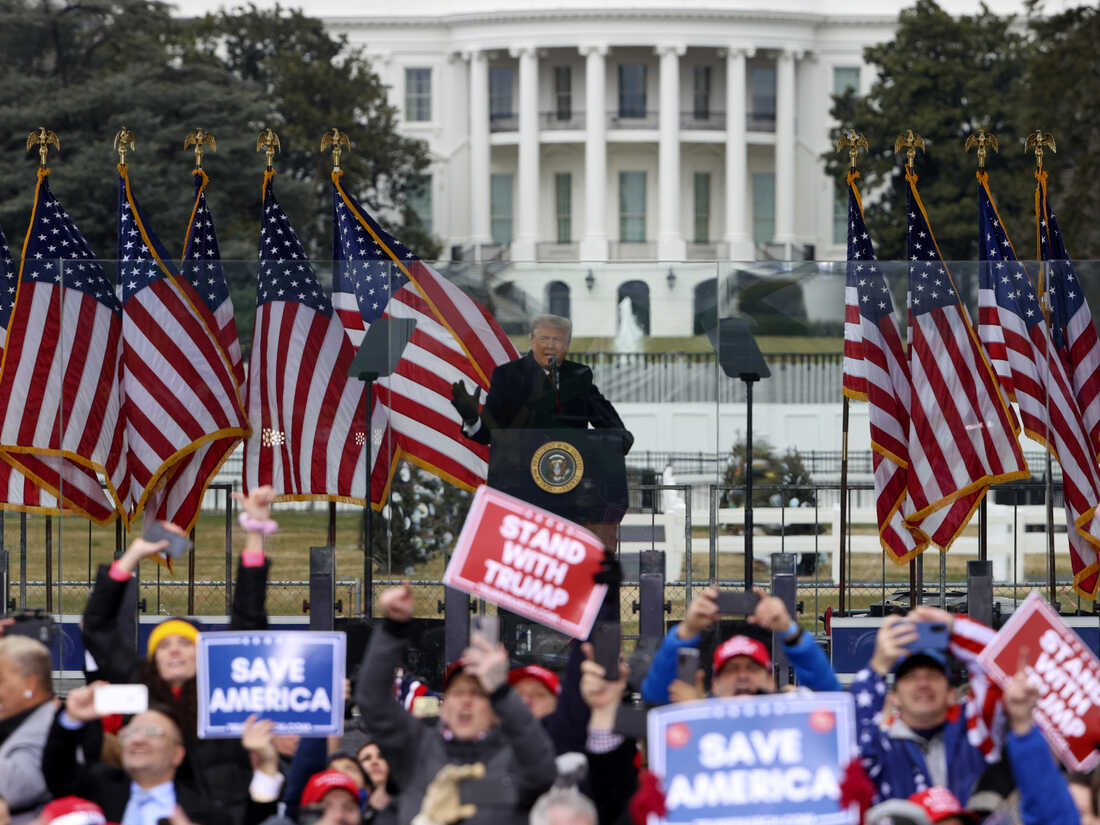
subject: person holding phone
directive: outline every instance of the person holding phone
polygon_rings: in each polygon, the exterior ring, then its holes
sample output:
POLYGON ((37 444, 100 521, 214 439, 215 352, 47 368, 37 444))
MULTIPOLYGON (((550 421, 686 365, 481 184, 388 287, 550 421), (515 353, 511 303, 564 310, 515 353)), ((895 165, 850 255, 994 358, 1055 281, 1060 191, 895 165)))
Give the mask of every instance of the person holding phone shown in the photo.
MULTIPOLYGON (((702 669, 697 670, 692 684, 677 679, 679 651, 684 648, 698 648, 704 632, 715 626, 722 614, 718 587, 712 585, 701 590, 691 601, 683 621, 669 631, 658 650, 642 684, 642 699, 651 704, 666 704, 670 701, 701 698, 705 695, 702 669)), ((811 635, 805 633, 792 618, 782 600, 755 587, 756 603, 747 621, 784 639, 786 657, 793 667, 799 684, 811 690, 833 691, 842 689, 823 651, 811 635)), ((718 698, 776 692, 776 684, 768 646, 753 636, 736 634, 717 645, 713 659, 711 694, 718 698)))
POLYGON ((995 631, 976 620, 925 605, 903 616, 887 616, 882 622, 868 667, 858 673, 850 688, 855 699, 858 742, 865 769, 877 789, 877 800, 908 797, 935 787, 947 788, 968 809, 987 764, 997 763, 1005 750, 1020 797, 1021 820, 1030 825, 1068 825, 1079 821, 1069 789, 1032 717, 1038 695, 1022 668, 1005 687, 1001 701, 994 701, 997 691, 979 665, 978 654, 992 639, 995 631), (967 665, 972 693, 964 703, 957 703, 949 678, 948 652, 967 665), (885 729, 880 725, 889 674, 894 673, 894 692, 897 715, 885 729), (919 640, 939 637, 935 627, 922 632, 919 623, 946 626, 947 648, 921 646, 919 640), (1008 729, 1002 732, 993 725, 998 706, 1003 709, 1008 729))
POLYGON ((393 673, 401 661, 411 630, 415 597, 410 586, 386 589, 377 601, 385 620, 373 630, 356 682, 355 702, 361 710, 363 727, 380 749, 401 792, 398 802, 398 822, 409 823, 416 814, 429 783, 446 764, 484 763, 485 779, 463 785, 463 802, 477 805, 477 813, 466 821, 475 825, 525 825, 527 811, 538 796, 551 786, 556 776, 553 742, 508 683, 509 659, 504 646, 475 636, 461 658, 447 667, 438 726, 428 726, 393 700, 393 673))
MULTIPOLYGON (((148 685, 150 702, 172 709, 183 731, 188 758, 180 773, 193 778, 197 788, 227 812, 234 823, 241 823, 248 801, 248 789, 252 768, 247 751, 239 741, 228 739, 197 739, 196 643, 199 628, 186 618, 172 617, 157 625, 149 636, 145 658, 126 645, 119 644, 119 613, 125 589, 142 562, 166 550, 172 540, 165 538, 153 541, 138 536, 121 557, 109 565, 101 565, 83 614, 82 633, 84 645, 95 664, 88 677, 118 684, 141 683, 148 685)), ((259 630, 267 627, 265 600, 269 563, 264 553, 264 538, 278 529, 270 510, 276 492, 270 487, 258 487, 246 494, 233 493, 242 510, 240 521, 246 535, 233 594, 230 627, 236 630, 259 630)), ((184 537, 184 531, 174 524, 160 523, 162 533, 184 537)))

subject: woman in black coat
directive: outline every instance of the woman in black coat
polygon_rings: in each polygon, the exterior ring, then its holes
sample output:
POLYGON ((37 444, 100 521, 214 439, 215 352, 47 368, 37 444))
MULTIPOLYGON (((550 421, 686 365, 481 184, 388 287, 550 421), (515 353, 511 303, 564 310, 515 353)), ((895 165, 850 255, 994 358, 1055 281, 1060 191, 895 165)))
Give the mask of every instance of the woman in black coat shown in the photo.
MULTIPOLYGON (((199 629, 187 619, 171 618, 158 625, 150 635, 145 657, 120 642, 119 611, 124 591, 141 561, 166 549, 167 541, 151 542, 137 537, 124 554, 109 566, 101 565, 83 615, 82 632, 84 647, 96 663, 95 678, 112 683, 143 683, 148 686, 150 703, 171 708, 185 738, 187 757, 180 770, 209 801, 228 814, 234 823, 243 822, 252 772, 249 754, 237 739, 197 739, 196 643, 199 629)), ((246 532, 246 541, 238 571, 229 626, 235 630, 259 630, 267 628, 265 600, 269 563, 263 553, 264 534, 273 532, 275 524, 270 518, 270 505, 276 494, 271 487, 254 488, 248 496, 233 493, 243 510, 240 521, 246 532)), ((182 529, 165 522, 167 529, 182 535, 182 529)))

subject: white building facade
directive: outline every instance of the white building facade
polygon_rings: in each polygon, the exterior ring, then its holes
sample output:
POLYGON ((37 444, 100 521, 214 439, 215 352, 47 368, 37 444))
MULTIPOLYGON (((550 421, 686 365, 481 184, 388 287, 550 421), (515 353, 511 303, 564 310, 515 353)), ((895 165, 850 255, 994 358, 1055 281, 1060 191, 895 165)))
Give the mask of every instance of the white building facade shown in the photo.
POLYGON ((366 49, 400 113, 403 133, 426 140, 433 160, 430 184, 415 208, 455 258, 505 261, 503 277, 512 280, 543 309, 568 311, 579 335, 615 335, 617 306, 628 278, 641 282, 661 310, 644 323, 648 335, 689 335, 703 282, 722 279, 719 262, 804 259, 842 260, 845 253, 846 202, 824 170, 822 154, 830 150, 832 95, 851 87, 865 94, 874 78, 862 59, 863 47, 891 39, 901 4, 857 1, 843 5, 811 0, 704 0, 688 5, 659 0, 559 0, 544 4, 529 0, 408 0, 396 6, 368 0, 353 15, 321 13, 330 29, 366 49))

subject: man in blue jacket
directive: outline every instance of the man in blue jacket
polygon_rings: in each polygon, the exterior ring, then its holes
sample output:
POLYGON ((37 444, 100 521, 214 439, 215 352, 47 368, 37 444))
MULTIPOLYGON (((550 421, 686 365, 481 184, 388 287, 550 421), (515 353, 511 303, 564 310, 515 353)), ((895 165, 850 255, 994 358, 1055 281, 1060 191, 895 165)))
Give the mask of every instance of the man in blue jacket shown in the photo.
POLYGON ((995 633, 980 622, 928 606, 918 606, 906 616, 886 616, 876 636, 876 644, 869 666, 858 673, 850 689, 855 699, 859 748, 868 775, 876 785, 877 799, 906 798, 932 787, 947 787, 963 805, 967 805, 987 764, 997 762, 1004 747, 1020 797, 1022 822, 1052 825, 1079 822, 1065 778, 1061 775, 1040 732, 1031 721, 1038 694, 1021 672, 1005 686, 1001 702, 978 664, 978 655, 995 633), (918 637, 915 622, 943 622, 950 630, 949 652, 969 667, 972 694, 965 704, 957 704, 948 677, 947 656, 939 650, 909 650, 918 637), (897 718, 882 719, 889 673, 893 672, 897 718), (1003 707, 1008 729, 1004 732, 994 721, 996 708, 1003 707))
MULTIPOLYGON (((683 648, 698 648, 702 633, 718 621, 720 614, 717 602, 719 588, 711 586, 704 589, 693 599, 682 622, 669 631, 656 654, 642 686, 642 698, 646 703, 657 704, 702 697, 701 671, 697 674, 696 685, 689 685, 677 680, 678 651, 683 648)), ((760 599, 749 621, 780 636, 784 642, 787 659, 793 667, 799 684, 812 690, 837 692, 842 689, 821 647, 791 617, 783 601, 756 588, 760 599)), ((733 635, 715 649, 711 694, 718 697, 775 693, 776 685, 768 648, 761 641, 745 635, 733 635)))

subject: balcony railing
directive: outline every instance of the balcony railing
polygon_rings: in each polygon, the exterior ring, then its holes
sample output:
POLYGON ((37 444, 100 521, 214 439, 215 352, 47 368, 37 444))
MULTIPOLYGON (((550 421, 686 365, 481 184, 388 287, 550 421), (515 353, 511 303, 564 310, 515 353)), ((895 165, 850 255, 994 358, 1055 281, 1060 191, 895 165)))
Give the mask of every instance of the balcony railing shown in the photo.
POLYGON ((517 131, 518 127, 518 116, 513 112, 508 114, 498 114, 490 115, 490 132, 506 132, 517 131))
POLYGON ((624 113, 619 110, 608 111, 608 128, 615 129, 656 129, 658 125, 658 110, 648 110, 643 113, 639 111, 624 113))
POLYGON ((575 242, 560 243, 556 242, 537 242, 536 247, 536 256, 539 261, 579 261, 579 244, 575 242))
POLYGON ((689 111, 681 112, 680 123, 680 128, 688 130, 722 130, 726 128, 726 115, 724 111, 717 111, 712 109, 707 111, 689 111))
POLYGON ((748 112, 746 120, 746 127, 748 131, 765 132, 770 132, 774 133, 776 129, 776 117, 774 112, 764 112, 760 113, 752 112, 748 112))
POLYGON ((551 110, 540 113, 540 128, 547 130, 584 130, 586 123, 584 111, 573 110, 565 111, 551 110))

